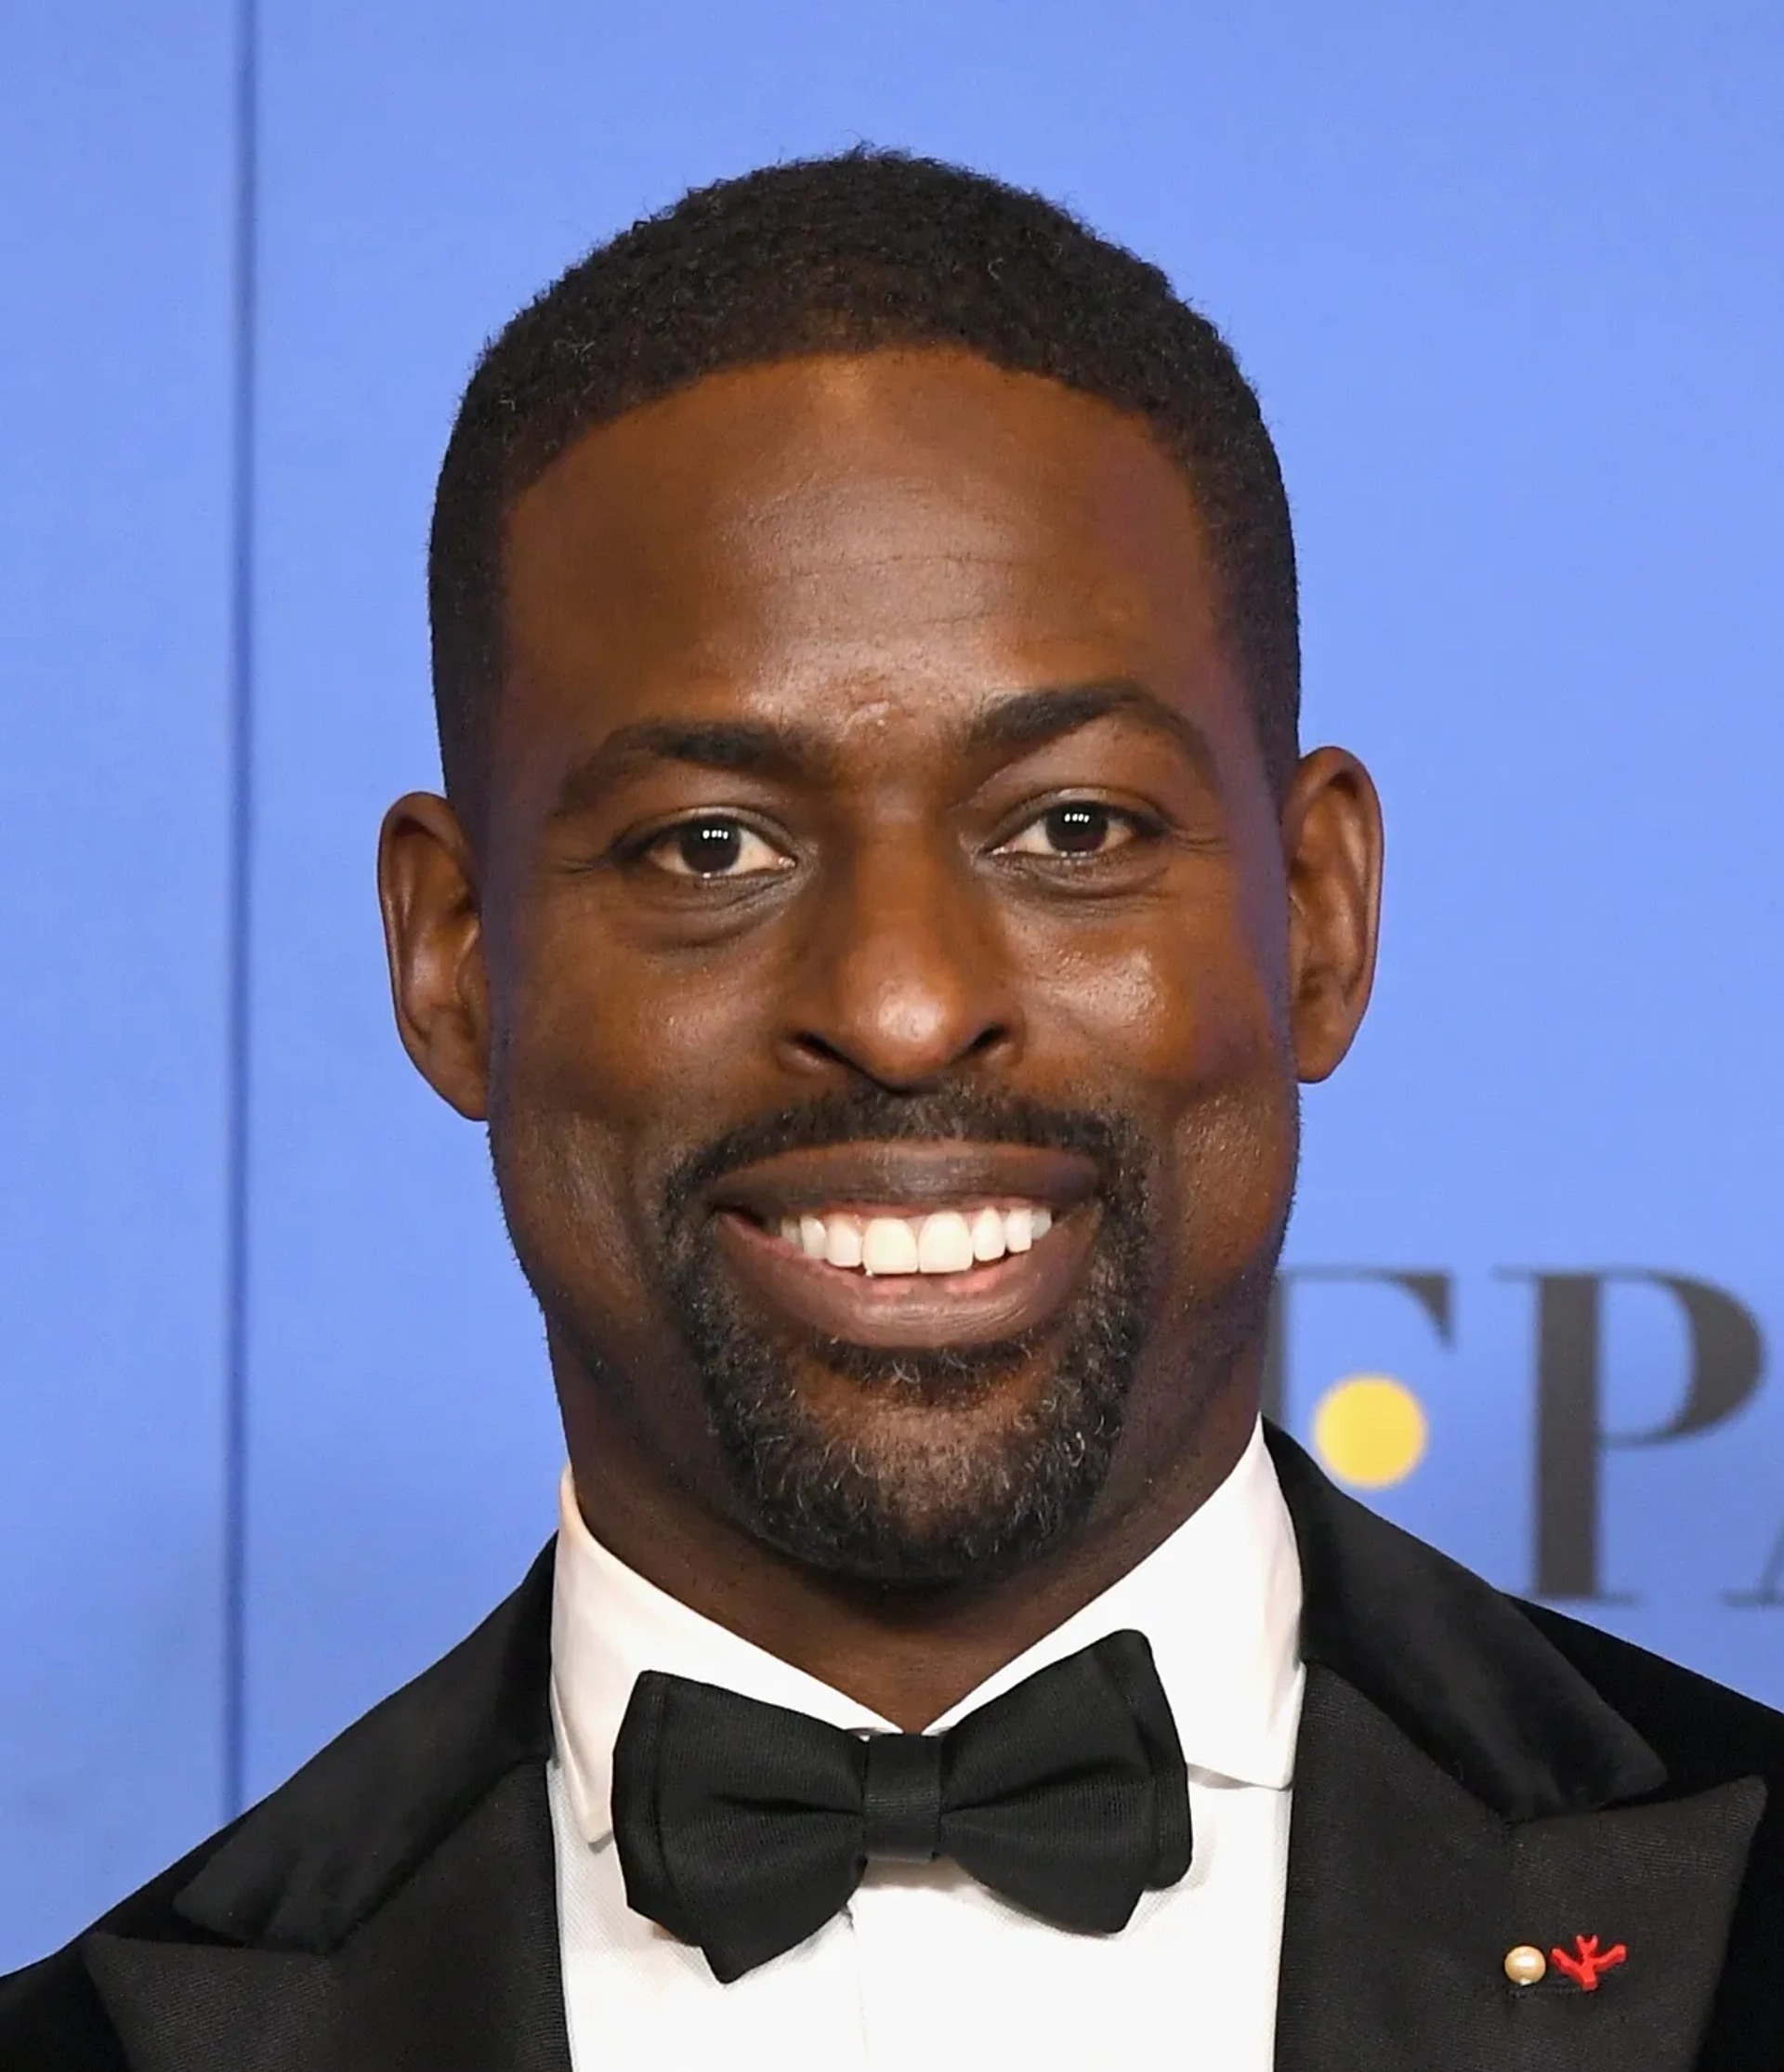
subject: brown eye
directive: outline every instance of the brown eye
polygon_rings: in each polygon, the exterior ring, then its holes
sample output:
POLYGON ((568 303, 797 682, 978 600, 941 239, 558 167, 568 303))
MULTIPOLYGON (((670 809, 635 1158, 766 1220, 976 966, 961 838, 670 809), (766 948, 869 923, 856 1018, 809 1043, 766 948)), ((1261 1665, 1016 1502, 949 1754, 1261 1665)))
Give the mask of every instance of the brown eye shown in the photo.
POLYGON ((1035 819, 1004 846, 1012 853, 1059 858, 1097 857, 1134 839, 1135 829, 1130 816, 1095 801, 1079 800, 1054 807, 1035 819))
POLYGON ((788 867, 788 859, 753 830, 738 820, 717 816, 700 816, 664 831, 649 847, 650 859, 672 875, 701 879, 733 879, 779 871, 788 867))

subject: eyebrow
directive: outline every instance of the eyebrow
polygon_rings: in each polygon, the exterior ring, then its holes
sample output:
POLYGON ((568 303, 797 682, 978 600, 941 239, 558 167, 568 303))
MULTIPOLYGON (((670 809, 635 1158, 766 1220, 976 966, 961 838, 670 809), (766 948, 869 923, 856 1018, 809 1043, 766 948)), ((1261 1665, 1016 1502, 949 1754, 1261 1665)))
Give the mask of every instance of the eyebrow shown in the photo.
MULTIPOLYGON (((747 722, 660 720, 632 723, 615 729, 593 754, 573 767, 558 791, 553 817, 565 818, 591 808, 617 785, 667 762, 794 783, 820 781, 835 764, 834 749, 814 732, 801 727, 747 722)), ((1117 678, 1006 693, 981 706, 965 731, 961 749, 968 758, 1029 753, 1108 718, 1126 720, 1167 741, 1210 783, 1216 780, 1215 759, 1208 736, 1197 723, 1134 679, 1117 678)))
POLYGON ((832 758, 823 743, 807 729, 744 722, 666 721, 636 722, 614 729, 597 749, 572 768, 559 788, 553 817, 568 817, 596 806, 616 786, 666 762, 795 782, 820 774, 832 758))
POLYGON ((1196 722, 1133 678, 1114 678, 1096 682, 1042 688, 1003 696, 981 710, 968 729, 965 745, 969 754, 995 750, 1029 752, 1107 718, 1125 719, 1166 740, 1212 784, 1216 778, 1216 762, 1209 737, 1196 722))

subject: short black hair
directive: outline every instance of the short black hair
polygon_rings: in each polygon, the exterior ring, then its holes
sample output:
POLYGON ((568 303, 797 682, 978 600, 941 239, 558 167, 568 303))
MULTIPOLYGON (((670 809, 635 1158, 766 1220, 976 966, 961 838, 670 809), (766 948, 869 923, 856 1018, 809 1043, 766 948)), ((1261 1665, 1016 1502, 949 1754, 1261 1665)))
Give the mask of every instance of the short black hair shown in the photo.
POLYGON ((1041 197, 949 164, 885 151, 860 149, 761 169, 695 190, 588 254, 514 319, 485 349, 464 397, 439 473, 429 546, 429 599, 436 707, 447 790, 473 827, 480 820, 491 717, 504 671, 503 538, 509 507, 555 459, 589 429, 719 370, 819 353, 928 346, 963 348, 1006 370, 1039 374, 1141 416, 1189 479, 1222 588, 1223 629, 1248 686, 1266 770, 1279 792, 1298 755, 1299 655, 1297 585, 1290 516, 1276 453, 1253 392, 1219 332, 1174 294, 1163 273, 1041 197))

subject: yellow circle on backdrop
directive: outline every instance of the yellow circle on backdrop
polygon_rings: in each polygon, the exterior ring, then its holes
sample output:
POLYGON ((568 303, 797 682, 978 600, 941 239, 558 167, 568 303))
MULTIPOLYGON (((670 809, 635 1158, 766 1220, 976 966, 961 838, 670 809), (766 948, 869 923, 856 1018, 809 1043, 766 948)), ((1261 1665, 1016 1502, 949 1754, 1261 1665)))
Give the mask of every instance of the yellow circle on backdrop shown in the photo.
POLYGON ((1327 1467, 1343 1481, 1362 1488, 1383 1488, 1401 1481, 1417 1467, 1426 1449, 1429 1425, 1423 1406, 1410 1389, 1390 1376, 1358 1374, 1339 1381, 1322 1397, 1314 1415, 1313 1435, 1316 1449, 1327 1467))

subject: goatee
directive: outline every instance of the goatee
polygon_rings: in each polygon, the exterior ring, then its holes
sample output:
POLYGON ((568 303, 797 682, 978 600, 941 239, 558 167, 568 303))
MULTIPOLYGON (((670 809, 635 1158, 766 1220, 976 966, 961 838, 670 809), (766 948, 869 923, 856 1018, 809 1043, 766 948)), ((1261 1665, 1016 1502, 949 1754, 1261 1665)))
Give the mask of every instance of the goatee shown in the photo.
POLYGON ((803 1564, 854 1581, 914 1588, 990 1579, 1033 1562, 1082 1525, 1107 1479, 1132 1387, 1148 1310, 1148 1188, 1141 1133, 1128 1120, 957 1090, 918 1097, 863 1093, 834 1096, 749 1123, 683 1163, 664 1192, 665 1258, 670 1301, 699 1374, 725 1468, 751 1529, 803 1564), (781 1152, 836 1143, 902 1140, 1023 1143, 1086 1154, 1098 1171, 1097 1230, 1085 1279, 1065 1315, 1025 1337, 967 1347, 884 1348, 828 1340, 784 1341, 744 1308, 727 1273, 698 1198, 724 1174, 781 1152), (812 1405, 816 1370, 845 1382, 897 1416, 875 1419, 876 1442, 839 1436, 812 1405), (1027 1395, 994 1434, 971 1431, 971 1411, 997 1392, 1027 1395))

